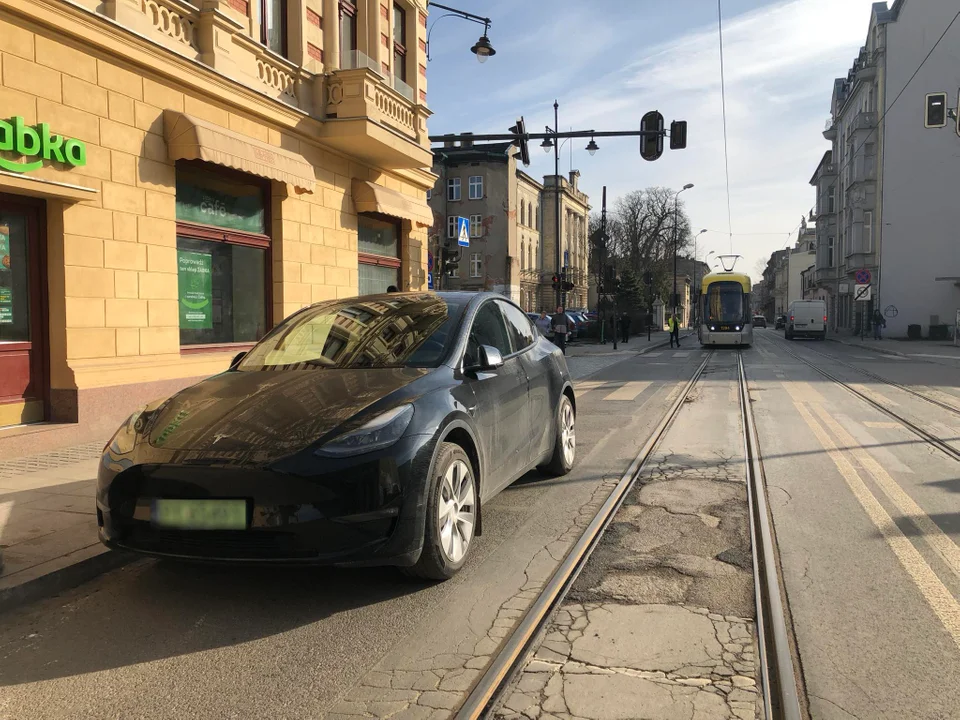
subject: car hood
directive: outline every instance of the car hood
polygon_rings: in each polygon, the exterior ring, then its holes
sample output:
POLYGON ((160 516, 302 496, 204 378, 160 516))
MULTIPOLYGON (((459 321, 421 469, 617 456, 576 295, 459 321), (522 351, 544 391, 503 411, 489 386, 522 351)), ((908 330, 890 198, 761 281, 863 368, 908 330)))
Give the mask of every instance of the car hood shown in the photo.
POLYGON ((196 451, 224 457, 280 458, 309 446, 369 406, 428 374, 430 370, 407 368, 367 368, 355 370, 323 369, 264 371, 229 371, 207 379, 172 396, 150 420, 146 429, 149 444, 155 448, 196 451))

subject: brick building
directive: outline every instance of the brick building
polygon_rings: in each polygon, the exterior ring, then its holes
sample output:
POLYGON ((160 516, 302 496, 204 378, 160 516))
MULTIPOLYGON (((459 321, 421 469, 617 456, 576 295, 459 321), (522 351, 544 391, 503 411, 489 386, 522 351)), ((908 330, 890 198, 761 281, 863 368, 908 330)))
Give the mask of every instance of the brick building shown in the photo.
POLYGON ((433 220, 424 195, 435 182, 426 125, 425 0, 205 0, 194 4, 174 0, 0 0, 0 107, 0 456, 101 437, 140 405, 226 368, 235 352, 249 347, 281 319, 311 302, 384 290, 392 283, 407 289, 426 288, 426 229, 433 220))

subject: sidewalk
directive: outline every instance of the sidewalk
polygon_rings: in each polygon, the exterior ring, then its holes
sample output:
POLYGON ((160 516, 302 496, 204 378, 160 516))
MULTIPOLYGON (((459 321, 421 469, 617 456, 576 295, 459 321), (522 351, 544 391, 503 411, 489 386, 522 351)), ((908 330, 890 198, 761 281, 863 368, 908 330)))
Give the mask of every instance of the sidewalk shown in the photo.
POLYGON ((109 551, 98 542, 94 499, 97 467, 102 445, 100 441, 0 463, 0 548, 4 564, 0 572, 0 611, 69 588, 129 560, 129 555, 109 551))
POLYGON ((847 336, 829 335, 828 340, 854 347, 880 353, 903 357, 960 359, 960 346, 955 346, 952 341, 906 340, 900 339, 883 339, 879 341, 867 337, 862 340, 857 336, 847 336))

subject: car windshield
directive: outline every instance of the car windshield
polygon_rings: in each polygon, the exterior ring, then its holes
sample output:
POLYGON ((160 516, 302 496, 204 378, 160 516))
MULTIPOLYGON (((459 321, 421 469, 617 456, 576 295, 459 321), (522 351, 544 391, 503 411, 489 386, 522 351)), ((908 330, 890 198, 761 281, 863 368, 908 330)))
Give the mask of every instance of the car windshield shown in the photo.
POLYGON ((236 368, 241 371, 285 369, 337 368, 437 367, 444 359, 463 311, 463 305, 432 294, 373 296, 310 307, 292 316, 278 326, 249 352, 236 368))

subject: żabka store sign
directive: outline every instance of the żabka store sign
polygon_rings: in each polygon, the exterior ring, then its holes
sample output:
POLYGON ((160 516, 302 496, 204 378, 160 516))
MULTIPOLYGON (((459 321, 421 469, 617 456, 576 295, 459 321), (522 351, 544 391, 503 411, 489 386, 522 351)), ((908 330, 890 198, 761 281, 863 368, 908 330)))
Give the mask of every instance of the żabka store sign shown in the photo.
POLYGON ((60 135, 51 134, 48 123, 40 123, 33 127, 26 126, 23 117, 15 116, 8 121, 0 120, 0 151, 12 152, 25 158, 28 162, 15 162, 0 157, 0 168, 13 172, 21 173, 39 169, 45 160, 76 167, 84 166, 86 162, 86 144, 78 140, 66 138, 60 135))

